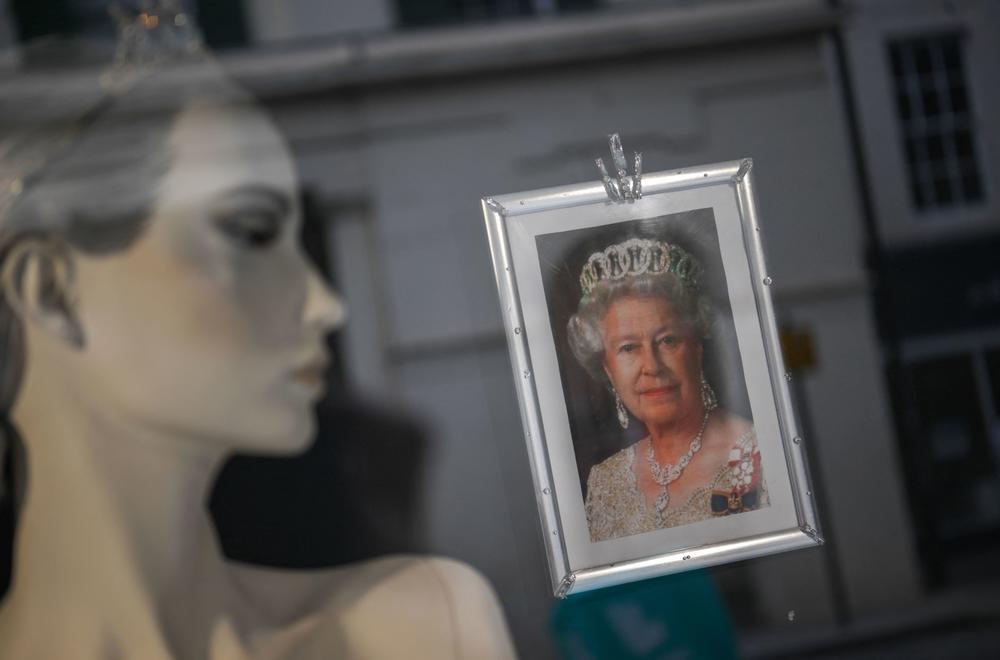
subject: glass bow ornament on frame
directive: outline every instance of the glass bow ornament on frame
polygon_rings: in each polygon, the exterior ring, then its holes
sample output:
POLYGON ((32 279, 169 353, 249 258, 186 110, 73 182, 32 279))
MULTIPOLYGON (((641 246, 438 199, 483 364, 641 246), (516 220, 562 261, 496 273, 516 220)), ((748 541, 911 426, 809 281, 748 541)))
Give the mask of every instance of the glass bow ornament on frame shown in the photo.
POLYGON ((632 176, 628 174, 626 160, 619 133, 610 134, 608 139, 616 174, 615 178, 611 177, 602 158, 596 158, 595 163, 601 175, 603 184, 610 200, 614 202, 633 201, 642 198, 642 153, 634 152, 634 168, 632 176))

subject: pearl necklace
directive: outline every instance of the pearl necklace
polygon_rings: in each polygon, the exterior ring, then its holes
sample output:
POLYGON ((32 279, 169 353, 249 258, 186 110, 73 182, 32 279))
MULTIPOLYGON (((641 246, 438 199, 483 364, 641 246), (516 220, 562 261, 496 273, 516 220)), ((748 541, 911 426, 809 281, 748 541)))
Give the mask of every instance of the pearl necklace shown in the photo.
POLYGON ((684 470, 690 463, 695 454, 700 450, 702 437, 707 425, 710 410, 706 410, 699 431, 691 441, 687 451, 678 461, 676 465, 668 464, 661 467, 655 458, 651 437, 646 456, 652 478, 661 488, 661 492, 657 497, 655 504, 658 515, 663 516, 669 504, 669 495, 667 491, 667 486, 678 479, 684 470))

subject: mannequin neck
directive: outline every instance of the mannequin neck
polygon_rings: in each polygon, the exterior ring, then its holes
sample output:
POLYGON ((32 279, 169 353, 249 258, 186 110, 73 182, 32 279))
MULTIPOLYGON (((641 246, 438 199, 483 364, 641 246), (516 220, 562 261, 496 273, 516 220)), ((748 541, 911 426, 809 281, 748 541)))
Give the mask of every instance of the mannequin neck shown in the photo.
POLYGON ((224 450, 165 432, 86 405, 69 384, 28 377, 12 415, 27 448, 28 475, 26 496, 19 517, 12 588, 4 613, 20 610, 33 625, 46 620, 59 627, 59 613, 114 618, 113 628, 143 639, 141 646, 202 648, 210 632, 201 622, 213 621, 223 608, 225 564, 205 505, 210 486, 226 454, 224 450))

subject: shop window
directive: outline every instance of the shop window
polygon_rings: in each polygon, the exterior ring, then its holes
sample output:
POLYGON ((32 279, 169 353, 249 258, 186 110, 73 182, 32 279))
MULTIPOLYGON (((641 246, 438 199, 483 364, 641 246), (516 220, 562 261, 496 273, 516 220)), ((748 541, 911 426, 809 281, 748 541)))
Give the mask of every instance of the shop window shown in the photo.
POLYGON ((986 352, 985 359, 987 368, 989 391, 989 399, 993 407, 991 413, 992 418, 996 427, 993 431, 994 444, 997 448, 996 453, 996 460, 1000 465, 1000 345, 986 352))

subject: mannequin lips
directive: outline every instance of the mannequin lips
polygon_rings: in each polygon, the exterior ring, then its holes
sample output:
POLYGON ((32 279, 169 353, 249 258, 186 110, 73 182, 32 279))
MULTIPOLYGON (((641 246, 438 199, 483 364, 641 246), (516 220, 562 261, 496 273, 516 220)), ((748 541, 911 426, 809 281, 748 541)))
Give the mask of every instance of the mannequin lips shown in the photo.
POLYGON ((329 358, 324 354, 305 362, 302 366, 295 368, 291 373, 291 378, 294 382, 302 384, 313 389, 321 389, 325 382, 325 378, 329 365, 329 358))

